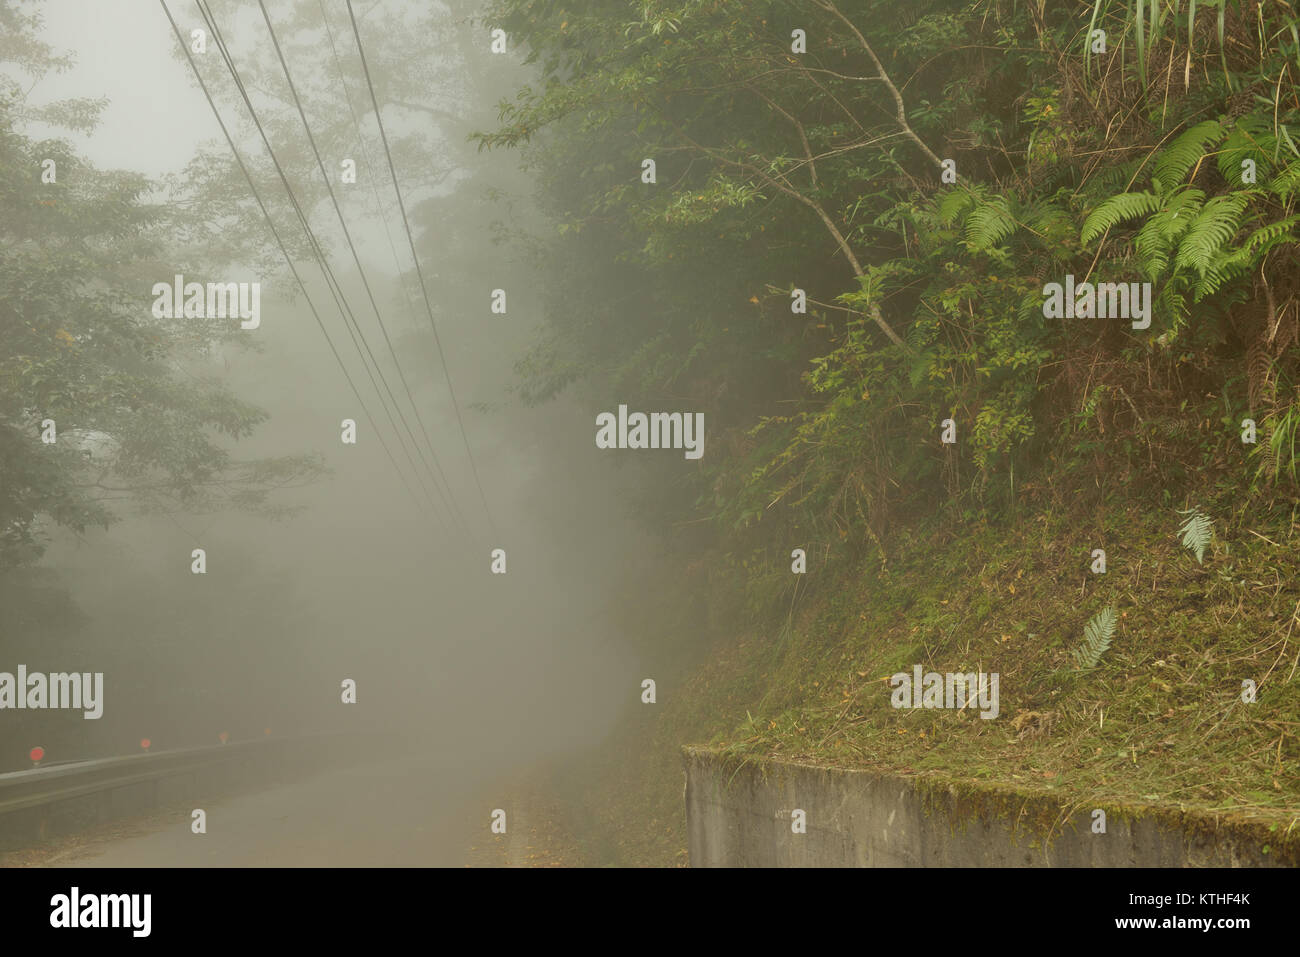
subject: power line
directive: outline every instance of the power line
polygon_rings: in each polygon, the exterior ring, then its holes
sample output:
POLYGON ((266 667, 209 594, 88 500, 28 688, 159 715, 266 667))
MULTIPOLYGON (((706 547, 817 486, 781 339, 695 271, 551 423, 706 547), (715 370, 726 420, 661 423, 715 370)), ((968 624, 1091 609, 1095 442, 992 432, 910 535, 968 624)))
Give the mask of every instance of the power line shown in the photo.
POLYGON ((347 0, 349 16, 387 161, 394 186, 403 223, 434 338, 459 428, 478 492, 486 515, 495 535, 496 529, 467 436, 458 402, 449 372, 415 245, 384 126, 353 8, 352 0, 347 0))
MULTIPOLYGON (((368 174, 367 179, 377 212, 384 227, 384 234, 392 255, 395 268, 410 316, 414 318, 415 306, 402 270, 390 226, 373 172, 375 166, 361 130, 361 121, 351 98, 351 88, 347 81, 325 5, 324 0, 317 1, 330 46, 336 73, 345 96, 356 135, 357 146, 364 160, 368 174)), ((453 170, 448 169, 439 178, 438 183, 447 178, 453 170)))
POLYGON ((376 436, 411 498, 423 512, 424 508, 411 488, 383 437, 379 428, 347 369, 315 306, 297 269, 237 148, 201 75, 175 20, 172 16, 165 0, 159 0, 181 47, 222 131, 236 161, 249 185, 253 195, 295 279, 301 290, 313 316, 354 395, 375 431, 376 436))
MULTIPOLYGON (((194 0, 210 30, 226 65, 260 136, 309 242, 313 254, 326 279, 327 287, 343 317, 345 326, 384 411, 397 436, 404 455, 416 476, 417 481, 431 504, 435 503, 405 442, 389 407, 375 379, 376 371, 391 398, 392 394, 378 362, 366 341, 341 285, 325 257, 323 248, 318 240, 278 159, 231 56, 220 29, 205 0, 194 0), (374 373, 366 362, 367 354, 375 368, 374 373)), ((419 445, 407 425, 407 432, 413 444, 419 445)), ((444 498, 444 507, 450 509, 444 498)))
MULTIPOLYGON (((273 45, 289 86, 289 90, 299 115, 348 246, 358 270, 364 288, 408 399, 432 456, 434 465, 451 499, 450 507, 454 516, 458 513, 449 484, 393 346, 381 314, 335 194, 299 97, 288 66, 263 0, 258 0, 273 45)), ((404 425, 408 425, 397 401, 389 392, 404 425)), ((428 463, 419 447, 418 442, 414 444, 427 469, 428 463)))
MULTIPOLYGON (((282 168, 240 76, 221 31, 205 0, 196 0, 196 5, 212 33, 224 61, 241 95, 285 189, 301 226, 306 234, 313 254, 326 279, 327 287, 343 318, 346 329, 391 426, 396 434, 403 453, 411 467, 422 490, 432 505, 436 505, 406 444, 375 377, 377 371, 393 404, 397 404, 381 368, 362 332, 340 283, 329 265, 322 246, 316 236, 282 168), (370 365, 365 361, 368 354, 370 365)), ((443 507, 451 510, 435 478, 434 484, 443 500, 443 507)), ((412 443, 418 448, 414 435, 402 419, 412 443)))
POLYGON ((193 72, 208 102, 239 167, 248 183, 255 199, 299 287, 302 291, 309 308, 344 376, 372 427, 382 447, 407 491, 419 509, 424 512, 424 507, 406 479, 395 459, 331 338, 307 289, 242 158, 209 90, 169 9, 165 0, 159 0, 193 72))
MULTIPOLYGON (((361 119, 352 101, 351 87, 348 83, 325 5, 324 0, 316 0, 330 47, 336 73, 347 103, 356 136, 356 143, 365 163, 368 184, 375 203, 375 208, 383 224, 385 238, 393 258, 395 270, 410 317, 414 320, 416 309, 393 241, 391 228, 373 171, 374 163, 361 128, 361 119)), ((448 168, 436 179, 434 185, 438 185, 455 170, 448 168)))
MULTIPOLYGON (((391 226, 374 174, 375 165, 361 128, 361 119, 352 100, 351 88, 348 83, 324 1, 316 0, 330 47, 335 70, 347 104, 356 136, 356 145, 364 161, 369 188, 375 204, 375 208, 383 225, 384 236, 391 253, 395 269, 394 273, 397 278, 413 327, 416 310, 399 258, 392 234, 391 226)), ((454 171, 449 168, 437 178, 435 185, 439 184, 454 171)))

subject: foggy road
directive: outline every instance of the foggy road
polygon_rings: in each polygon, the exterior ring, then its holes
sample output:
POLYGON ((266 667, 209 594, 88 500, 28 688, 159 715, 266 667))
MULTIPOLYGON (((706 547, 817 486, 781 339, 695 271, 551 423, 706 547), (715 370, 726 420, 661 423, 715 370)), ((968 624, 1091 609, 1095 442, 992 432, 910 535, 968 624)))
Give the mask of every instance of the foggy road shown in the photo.
MULTIPOLYGON (((220 907, 232 883, 288 936, 333 930, 332 901, 407 933, 411 876, 379 868, 1300 868, 1300 203, 1300 2, 861 0, 600 3, 481 0, 0 0, 0 869, 26 901, 0 890, 0 913, 49 931, 103 929, 158 891, 159 933, 182 951, 217 929, 253 934, 220 907)), ((1093 921, 1184 891, 1183 877, 1106 887, 982 881, 965 907, 1051 917, 1069 899, 1093 921)), ((871 903, 928 928, 934 897, 907 878, 874 877, 871 903)), ((555 924, 554 902, 490 894, 475 895, 490 928, 555 924)), ((583 916, 613 914, 635 933, 657 916, 626 892, 612 906, 581 896, 583 916)), ((1237 894, 1235 874, 1206 890, 1237 894)))
POLYGON ((472 779, 463 771, 428 761, 417 763, 404 759, 331 772, 268 791, 200 804, 207 813, 207 834, 191 834, 189 815, 159 819, 157 830, 70 853, 48 862, 57 866, 112 867, 405 866, 460 866, 473 839, 487 836, 490 807, 471 806, 472 779))

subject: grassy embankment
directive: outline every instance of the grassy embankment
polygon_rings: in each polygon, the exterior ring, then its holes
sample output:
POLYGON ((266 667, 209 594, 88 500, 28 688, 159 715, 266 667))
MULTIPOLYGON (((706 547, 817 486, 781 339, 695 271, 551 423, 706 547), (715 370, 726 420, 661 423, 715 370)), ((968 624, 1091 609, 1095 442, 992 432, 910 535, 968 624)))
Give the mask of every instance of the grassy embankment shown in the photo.
POLYGON ((896 540, 883 570, 877 557, 809 569, 810 586, 791 611, 717 641, 677 688, 661 686, 659 705, 633 711, 621 729, 584 769, 558 769, 554 784, 577 800, 569 826, 593 862, 671 866, 685 863, 680 745, 705 742, 739 760, 767 757, 893 771, 946 787, 992 786, 1014 813, 1017 795, 1053 795, 1065 806, 1111 807, 1138 815, 1150 804, 1225 813, 1263 824, 1273 852, 1289 858, 1300 852, 1300 694, 1296 694, 1300 656, 1300 548, 1294 506, 1231 508, 1231 495, 1204 509, 1215 519, 1215 538, 1202 563, 1177 540, 1180 517, 1172 504, 1111 506, 1083 516, 1045 508, 999 525, 961 525, 939 515, 896 540), (990 721, 968 711, 893 709, 887 677, 918 664, 938 672, 998 672, 1001 715, 990 721), (1079 672, 1069 651, 1082 643, 1085 623, 1106 606, 1115 606, 1120 620, 1111 646, 1092 672, 1079 672), (1091 549, 1107 549, 1107 573, 1090 574, 1091 549), (1241 700, 1244 678, 1258 687, 1255 703, 1241 700))

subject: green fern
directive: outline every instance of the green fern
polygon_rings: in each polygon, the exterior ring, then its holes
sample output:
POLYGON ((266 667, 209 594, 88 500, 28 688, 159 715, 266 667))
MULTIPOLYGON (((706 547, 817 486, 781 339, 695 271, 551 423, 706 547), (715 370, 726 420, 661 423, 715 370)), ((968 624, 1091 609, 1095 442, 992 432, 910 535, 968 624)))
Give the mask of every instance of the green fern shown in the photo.
POLYGON ((1205 154, 1209 148, 1225 138, 1227 132, 1217 120, 1207 120, 1191 127, 1178 136, 1161 154, 1154 167, 1152 176, 1158 192, 1168 190, 1183 180, 1191 169, 1205 154))
POLYGON ((1170 266, 1174 248, 1191 225, 1201 208, 1205 198, 1204 191, 1186 186, 1166 196, 1164 206, 1144 224, 1135 237, 1134 245, 1147 277, 1154 281, 1163 275, 1170 266))
POLYGON ((1178 530, 1182 538, 1181 544, 1195 554, 1199 563, 1203 563, 1204 552, 1211 542, 1213 537, 1213 520, 1200 511, 1199 507, 1194 506, 1190 509, 1178 513, 1188 516, 1178 530))
POLYGON ((1295 243, 1299 241, 1293 231, 1300 222, 1300 216, 1293 216, 1261 227, 1252 232, 1237 249, 1218 251, 1210 262, 1198 267, 1199 278, 1195 284, 1195 297, 1198 301, 1217 292, 1231 281, 1255 270, 1262 261, 1274 248, 1295 243))
POLYGON ((1207 201, 1195 217, 1182 240, 1174 263, 1180 267, 1190 266, 1203 276, 1212 263, 1223 254, 1225 248, 1241 226, 1242 215, 1249 202, 1249 196, 1243 193, 1233 193, 1214 197, 1207 201))
POLYGON ((1096 195, 1110 195, 1126 190, 1146 166, 1145 157, 1140 157, 1125 161, 1117 162, 1114 166, 1104 167, 1097 172, 1091 179, 1094 188, 1098 191, 1096 195))
POLYGON ((1289 202, 1300 189, 1300 162, 1294 162, 1278 172, 1268 183, 1268 189, 1282 202, 1289 202))
POLYGON ((1300 223, 1300 215, 1285 218, 1263 226, 1256 230, 1243 242, 1241 249, 1257 260, 1277 246, 1297 241, 1297 237, 1292 232, 1293 228, 1300 223))
POLYGON ((1109 649, 1117 624, 1117 614, 1114 606, 1109 606, 1092 618, 1085 627, 1085 636, 1083 644, 1071 650, 1077 668, 1082 671, 1089 671, 1096 667, 1101 657, 1109 649))
POLYGON ((1160 196, 1147 192, 1140 193, 1123 193, 1110 197, 1097 206, 1086 218, 1081 234, 1081 241, 1087 244, 1121 222, 1139 218, 1155 212, 1161 208, 1160 196))
POLYGON ((1005 196, 994 196, 972 210, 965 221, 967 243, 973 251, 979 251, 987 249, 998 244, 1017 230, 1018 224, 1008 200, 1005 196))
POLYGON ((1257 165, 1257 175, 1262 181, 1272 167, 1270 158, 1276 155, 1279 143, 1269 120, 1257 115, 1249 115, 1238 118, 1237 125, 1228 134, 1220 146, 1217 156, 1218 169, 1226 182, 1234 184, 1241 183, 1242 162, 1247 159, 1253 159, 1257 165))
POLYGON ((1200 301, 1216 293, 1234 279, 1238 279, 1249 270, 1251 264, 1247 255, 1240 250, 1232 254, 1221 257, 1216 261, 1208 265, 1194 285, 1194 301, 1200 301))
POLYGON ((1020 215, 1023 222, 1038 235, 1039 242, 1047 246, 1050 251, 1057 255, 1069 255, 1068 249, 1062 249, 1067 244, 1072 244, 1075 229, 1073 216, 1060 206, 1050 201, 1040 201, 1020 210, 1020 215))
POLYGON ((958 221, 966 210, 981 199, 981 195, 970 189, 958 186, 943 195, 938 204, 937 211, 937 220, 940 225, 946 227, 951 226, 958 221))

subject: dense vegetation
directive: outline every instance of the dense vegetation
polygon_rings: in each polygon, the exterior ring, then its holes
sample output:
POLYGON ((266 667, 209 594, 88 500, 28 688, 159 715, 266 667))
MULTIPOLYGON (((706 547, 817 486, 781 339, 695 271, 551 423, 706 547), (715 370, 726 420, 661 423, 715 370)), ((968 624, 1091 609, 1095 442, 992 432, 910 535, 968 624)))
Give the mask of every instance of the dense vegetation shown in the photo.
POLYGON ((1143 485, 1175 494, 1190 470, 1223 466, 1239 484, 1292 485, 1297 311, 1296 234, 1300 152, 1288 131, 1298 112, 1296 19, 1283 4, 937 2, 916 4, 648 3, 637 20, 623 3, 566 5, 523 1, 500 5, 499 21, 531 45, 549 81, 503 106, 504 128, 482 139, 488 145, 532 143, 562 225, 548 252, 558 277, 550 334, 525 365, 530 396, 545 397, 590 369, 604 392, 645 403, 685 396, 735 433, 714 455, 704 510, 737 528, 794 523, 822 536, 874 541, 910 507, 945 502, 999 510, 1028 487, 1067 497, 1086 486, 1143 485), (1120 320, 1044 318, 1042 287, 1069 274, 1098 281, 1154 283, 1153 324, 1139 333, 1120 320), (948 450, 939 444, 939 421, 954 417, 960 439, 948 450), (1239 421, 1259 421, 1261 442, 1243 448, 1239 421), (792 315, 790 289, 807 290, 809 314, 792 315), (642 158, 657 160, 657 183, 640 182, 642 158), (806 31, 808 53, 791 53, 791 30, 806 31), (956 184, 941 182, 940 158, 955 160, 956 184), (1089 29, 1106 31, 1106 53, 1092 53, 1089 29), (1208 415, 1217 429, 1194 439, 1188 430, 1208 415), (1242 182, 1245 159, 1257 168, 1252 182, 1242 182))
POLYGON ((545 245, 549 330, 521 366, 524 397, 538 402, 581 380, 596 407, 703 409, 712 431, 703 470, 665 469, 643 494, 642 514, 693 561, 680 586, 703 596, 731 640, 655 730, 664 756, 690 736, 719 734, 728 747, 1007 779, 1058 779, 1057 761, 1083 769, 1068 784, 1089 793, 1227 806, 1295 806, 1295 585, 1291 560, 1296 478, 1300 158, 1300 18, 1278 0, 1025 2, 1018 0, 583 3, 501 0, 490 20, 526 42, 546 79, 502 104, 500 127, 479 137, 484 148, 519 147, 543 177, 558 231, 545 245), (1002 670, 1009 732, 979 726, 916 737, 869 687, 885 673, 916 661, 1002 670), (1045 285, 1089 282, 1152 283, 1151 322, 1051 315, 1044 307, 1045 285), (1231 705, 1243 676, 1260 681, 1263 710, 1245 714, 1231 705), (1110 549, 1108 574, 1089 575, 1090 551, 1110 549), (793 547, 808 550, 809 575, 790 575, 793 547), (1123 772, 1149 744, 1141 780, 1123 772), (807 292, 807 314, 792 311, 794 289, 807 292), (643 160, 656 161, 655 183, 642 180, 643 160), (955 424, 956 443, 940 441, 945 419, 955 424), (743 594, 750 618, 733 618, 743 594))

